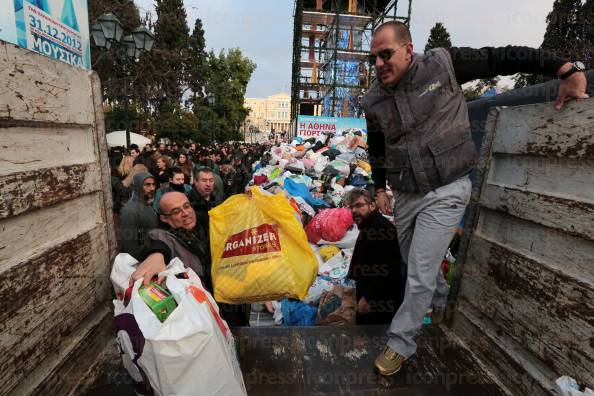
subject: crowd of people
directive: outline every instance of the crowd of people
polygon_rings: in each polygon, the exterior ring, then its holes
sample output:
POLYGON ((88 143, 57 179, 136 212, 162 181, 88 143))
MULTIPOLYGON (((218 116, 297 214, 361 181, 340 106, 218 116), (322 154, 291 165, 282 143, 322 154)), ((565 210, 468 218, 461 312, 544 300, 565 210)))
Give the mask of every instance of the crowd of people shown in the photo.
MULTIPOLYGON (((187 239, 182 244, 199 250, 199 273, 208 273, 210 258, 208 239, 208 211, 221 203, 229 196, 243 192, 251 177, 252 164, 263 155, 265 146, 257 144, 232 144, 212 145, 187 144, 180 147, 175 143, 169 144, 161 143, 156 146, 149 144, 141 148, 133 144, 127 152, 122 146, 110 149, 111 180, 115 229, 120 252, 129 254, 141 261, 151 254, 151 231, 160 230, 175 231, 187 226, 187 239), (172 196, 184 201, 179 208, 164 211, 161 199, 169 192, 178 192, 172 196), (190 222, 184 217, 191 207, 193 214, 190 222), (171 222, 172 218, 182 220, 171 222)), ((249 320, 249 307, 235 307, 222 305, 221 309, 226 312, 226 320, 233 325, 246 325, 249 320)), ((160 253, 166 249, 159 246, 160 253)))
POLYGON ((131 197, 133 191, 132 186, 134 175, 142 171, 148 172, 155 177, 155 185, 157 193, 160 187, 174 189, 179 183, 179 177, 172 183, 172 175, 183 173, 183 184, 190 186, 195 182, 195 171, 200 168, 211 168, 215 174, 215 196, 220 200, 241 192, 249 180, 251 165, 264 153, 264 146, 257 144, 233 144, 211 145, 187 144, 180 147, 175 143, 169 144, 161 143, 156 146, 148 144, 141 149, 136 145, 131 145, 130 150, 126 151, 124 147, 115 147, 110 150, 110 163, 111 167, 114 210, 118 212, 131 197))

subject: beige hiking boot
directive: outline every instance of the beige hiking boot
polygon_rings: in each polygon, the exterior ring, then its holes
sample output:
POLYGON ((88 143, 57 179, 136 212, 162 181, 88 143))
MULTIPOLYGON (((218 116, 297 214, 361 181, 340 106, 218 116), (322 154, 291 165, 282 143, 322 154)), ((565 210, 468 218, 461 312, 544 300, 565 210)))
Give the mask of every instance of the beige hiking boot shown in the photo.
POLYGON ((394 351, 394 350, 387 346, 383 352, 376 358, 374 364, 377 369, 381 375, 388 376, 392 375, 398 372, 401 368, 406 359, 401 355, 394 351))
POLYGON ((445 310, 435 310, 435 308, 432 312, 431 317, 432 322, 430 322, 434 325, 437 325, 444 321, 445 314, 445 310))

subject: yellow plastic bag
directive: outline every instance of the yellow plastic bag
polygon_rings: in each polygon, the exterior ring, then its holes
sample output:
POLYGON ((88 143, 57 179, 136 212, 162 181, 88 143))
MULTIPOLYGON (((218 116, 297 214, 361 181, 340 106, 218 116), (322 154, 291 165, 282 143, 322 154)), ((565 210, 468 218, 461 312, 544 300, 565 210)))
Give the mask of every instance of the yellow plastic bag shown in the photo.
POLYGON ((284 194, 273 195, 262 191, 257 187, 252 187, 252 199, 246 193, 233 196, 209 212, 210 222, 210 237, 212 261, 212 275, 215 299, 219 302, 236 304, 275 300, 285 297, 303 299, 306 295, 317 274, 318 264, 316 257, 308 242, 307 237, 301 224, 295 216, 295 212, 284 194))
POLYGON ((341 251, 337 246, 333 245, 324 245, 318 249, 318 253, 322 258, 324 262, 326 262, 337 254, 341 252, 341 251))
POLYGON ((357 166, 358 166, 366 172, 371 172, 371 167, 369 163, 365 161, 361 160, 357 160, 357 166))

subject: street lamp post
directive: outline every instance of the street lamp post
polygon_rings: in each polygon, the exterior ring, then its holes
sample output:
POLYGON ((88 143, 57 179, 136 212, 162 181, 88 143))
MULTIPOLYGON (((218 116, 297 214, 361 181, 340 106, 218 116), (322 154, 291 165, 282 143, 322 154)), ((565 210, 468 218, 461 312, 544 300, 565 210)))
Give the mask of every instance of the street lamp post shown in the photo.
MULTIPOLYGON (((207 102, 210 108, 211 107, 214 112, 214 107, 216 103, 216 97, 212 94, 208 94, 206 97, 207 102)), ((214 144, 214 129, 211 125, 211 144, 214 144)))
POLYGON ((141 54, 151 51, 154 42, 154 35, 147 28, 142 26, 134 29, 130 35, 123 36, 124 32, 123 26, 114 14, 110 13, 106 13, 101 15, 91 29, 91 33, 97 47, 108 51, 112 46, 116 46, 116 53, 118 60, 122 63, 124 74, 124 111, 126 134, 126 145, 129 150, 131 143, 130 139, 129 116, 128 83, 128 63, 130 59, 138 59, 141 54))

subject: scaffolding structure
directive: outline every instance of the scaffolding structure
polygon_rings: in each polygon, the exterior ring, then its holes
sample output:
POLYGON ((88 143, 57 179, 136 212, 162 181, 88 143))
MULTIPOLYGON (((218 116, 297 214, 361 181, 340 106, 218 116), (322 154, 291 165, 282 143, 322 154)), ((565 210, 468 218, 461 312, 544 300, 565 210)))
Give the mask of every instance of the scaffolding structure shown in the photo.
POLYGON ((369 85, 372 75, 372 70, 367 60, 369 55, 372 33, 377 26, 388 20, 399 20, 409 25, 412 0, 295 0, 291 100, 291 119, 299 115, 317 115, 339 117, 361 117, 360 99, 369 85), (407 4, 405 15, 399 15, 398 2, 407 4))

